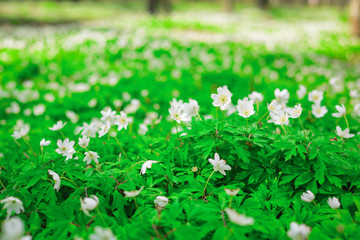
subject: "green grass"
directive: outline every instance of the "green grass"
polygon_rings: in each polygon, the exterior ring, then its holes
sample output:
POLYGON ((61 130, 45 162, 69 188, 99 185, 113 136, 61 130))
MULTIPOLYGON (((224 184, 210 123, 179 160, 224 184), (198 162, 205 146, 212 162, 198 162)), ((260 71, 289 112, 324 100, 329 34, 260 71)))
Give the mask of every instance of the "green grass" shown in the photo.
MULTIPOLYGON (((77 26, 69 25, 40 28, 26 25, 4 26, 0 32, 0 201, 12 195, 23 202, 24 212, 15 214, 25 226, 19 235, 31 235, 35 239, 88 239, 99 227, 108 228, 119 239, 288 239, 291 222, 305 224, 312 229, 308 239, 359 239, 360 177, 359 151, 360 131, 358 105, 360 101, 350 90, 359 90, 359 42, 348 35, 341 19, 331 17, 324 19, 329 30, 312 37, 306 24, 313 23, 313 30, 321 29, 316 22, 315 9, 295 16, 294 9, 279 8, 266 12, 240 6, 239 15, 209 20, 206 14, 212 11, 211 7, 196 15, 191 11, 180 10, 172 15, 151 17, 130 6, 118 16, 112 16, 119 21, 97 21, 77 26), (225 84, 232 93, 231 102, 235 105, 254 90, 263 94, 265 100, 254 106, 255 113, 246 120, 236 112, 223 111, 213 106, 211 94, 225 84), (275 97, 274 92, 276 88, 289 90, 288 108, 300 103, 303 109, 300 119, 290 118, 288 127, 270 124, 267 106, 275 97), (193 116, 190 122, 176 123, 169 115, 170 102, 173 98, 187 102, 192 98, 199 103, 199 115, 193 116), (117 130, 117 126, 112 126, 109 134, 99 137, 100 125, 106 124, 101 112, 110 108, 118 114, 124 110, 130 119, 126 129, 117 130), (308 95, 300 99, 296 93, 300 84, 305 86, 308 93, 316 89, 324 91, 324 99, 320 102, 328 111, 323 118, 315 118, 308 95), (237 212, 254 219, 254 223, 247 226, 238 226, 228 215, 230 205, 237 212), (69 160, 58 152, 65 137, 74 142, 75 153, 69 160), (214 158, 216 152, 231 168, 224 177, 208 160, 214 158), (87 213, 81 210, 81 200, 92 195, 98 196, 99 204, 87 213), (343 130, 349 126, 353 138, 343 139, 334 132, 337 125, 343 130), (346 117, 336 118, 331 115, 341 103, 347 108, 346 117), (310 189, 315 195, 314 203, 302 201, 301 194, 310 189), (336 210, 331 208, 327 202, 330 196, 338 198, 342 207, 336 210), (159 196, 166 196, 170 202, 162 209, 153 202, 159 196), (97 152, 100 158, 87 164, 84 160, 89 151, 97 152), (158 161, 142 175, 138 174, 146 160, 158 161), (90 137, 89 145, 83 149, 78 143, 82 133, 90 137), (59 192, 54 187, 55 182, 48 170, 56 172, 61 180, 59 192), (23 128, 29 123, 30 130, 17 139, 11 135, 23 128), (59 132, 48 129, 60 120, 67 123, 59 132), (126 197, 126 191, 138 190, 145 187, 135 199, 126 197), (239 189, 239 193, 232 197, 227 195, 223 188, 239 189), (95 132, 78 132, 89 123, 95 132), (39 147, 42 138, 52 141, 49 146, 39 147), (334 77, 341 77, 335 85, 329 82, 334 77), (300 16, 298 23, 292 20, 300 16)), ((36 17, 47 20, 56 18, 44 10, 61 4, 74 7, 62 10, 71 19, 82 19, 99 5, 86 3, 76 6, 69 3, 36 3, 42 9, 36 17)), ((97 14, 100 19, 116 12, 113 3, 105 3, 97 14)), ((8 239, 6 223, 7 212, 4 208, 0 213, 2 224, 2 238, 8 239)), ((336 10, 322 8, 317 16, 336 16, 336 10)))

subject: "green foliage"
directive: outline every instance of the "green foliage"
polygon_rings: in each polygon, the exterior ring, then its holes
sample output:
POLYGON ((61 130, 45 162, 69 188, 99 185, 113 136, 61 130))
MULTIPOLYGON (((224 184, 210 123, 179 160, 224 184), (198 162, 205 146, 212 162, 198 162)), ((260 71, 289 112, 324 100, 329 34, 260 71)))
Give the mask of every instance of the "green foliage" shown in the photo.
MULTIPOLYGON (((287 233, 291 222, 304 223, 312 229, 309 239, 359 239, 360 188, 359 135, 345 140, 335 136, 334 129, 338 125, 345 129, 345 118, 333 118, 330 113, 334 112, 336 104, 344 103, 351 113, 354 103, 348 99, 348 89, 337 92, 328 84, 329 78, 341 72, 345 84, 353 81, 360 75, 357 63, 347 61, 349 55, 356 56, 356 46, 339 44, 336 38, 327 43, 328 36, 322 39, 325 43, 317 48, 307 45, 301 50, 274 49, 265 45, 228 42, 210 43, 179 41, 166 36, 157 37, 142 31, 127 33, 110 30, 93 30, 58 32, 39 41, 37 36, 26 39, 22 48, 10 47, 0 53, 0 79, 1 85, 0 134, 1 200, 12 195, 23 202, 25 212, 19 215, 25 224, 26 232, 35 239, 73 239, 77 237, 88 239, 97 226, 110 229, 120 239, 288 239, 287 233), (139 110, 127 114, 134 119, 126 130, 116 131, 116 138, 110 134, 102 137, 91 137, 88 149, 99 154, 99 164, 87 164, 83 161, 86 150, 78 145, 79 127, 95 118, 101 118, 100 111, 109 106, 119 112, 127 108, 135 98, 140 102, 139 110), (233 93, 233 102, 248 95, 253 90, 263 93, 265 98, 254 115, 247 120, 234 113, 229 116, 212 106, 210 95, 218 87, 226 84, 233 93), (275 125, 267 122, 266 103, 272 101, 275 88, 288 89, 291 94, 288 107, 300 102, 304 108, 301 118, 304 130, 297 119, 290 119, 289 129, 280 129, 275 125), (188 124, 178 124, 167 119, 169 102, 174 97, 181 99, 196 98, 200 106, 200 113, 188 124), (322 118, 315 118, 311 113, 311 102, 295 98, 299 81, 310 91, 320 86, 327 89, 323 103, 330 111, 322 118), (65 137, 75 141, 75 153, 72 159, 67 160, 55 151, 57 140, 65 137), (239 226, 229 220, 226 210, 230 206, 238 212, 256 220, 251 226, 239 226), (217 152, 231 168, 225 176, 214 170, 209 161, 217 152), (87 215, 81 210, 81 199, 92 195, 98 196, 99 206, 87 215), (12 135, 20 119, 31 126, 28 136, 15 140, 12 135), (156 196, 167 196, 169 203, 161 212, 154 202, 156 196), (315 194, 315 204, 302 201, 299 195, 308 190, 315 194), (48 130, 58 119, 67 122, 61 133, 48 130), (332 210, 327 203, 328 197, 340 198, 341 208, 332 210), (59 192, 54 189, 54 181, 48 170, 56 171, 61 180, 59 192), (138 174, 146 160, 157 161, 142 175, 138 174), (135 199, 126 197, 126 191, 138 190, 145 187, 135 199), (235 197, 228 196, 223 189, 241 189, 235 197), (34 107, 44 105, 45 113, 35 114, 34 107), (149 131, 141 133, 141 125, 145 117, 149 131), (41 138, 52 141, 49 146, 39 147, 41 138)), ((209 26, 196 22, 189 24, 175 20, 163 19, 157 23, 163 28, 188 28, 203 29, 209 26)), ((360 131, 358 118, 347 116, 352 134, 360 131)), ((6 209, 0 212, 0 220, 6 219, 6 209)), ((151 29, 152 22, 143 22, 143 26, 151 29)), ((218 27, 210 27, 210 31, 220 31, 218 27)))

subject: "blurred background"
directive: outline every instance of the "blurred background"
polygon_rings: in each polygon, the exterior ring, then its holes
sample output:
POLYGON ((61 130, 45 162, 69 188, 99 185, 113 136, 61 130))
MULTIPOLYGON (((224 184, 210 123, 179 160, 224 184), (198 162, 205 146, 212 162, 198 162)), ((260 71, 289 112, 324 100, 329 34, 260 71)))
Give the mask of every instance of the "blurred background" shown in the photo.
MULTIPOLYGON (((209 102, 209 94, 219 85, 224 84, 237 91, 238 97, 246 95, 255 90, 268 94, 270 99, 276 87, 296 90, 300 83, 312 89, 324 85, 323 91, 331 78, 336 85, 339 81, 353 81, 360 78, 360 0, 145 0, 120 0, 24 1, 0 1, 0 86, 14 99, 28 97, 36 102, 49 92, 58 97, 60 104, 67 95, 72 101, 85 101, 84 106, 97 94, 102 102, 98 108, 108 106, 113 95, 118 96, 125 91, 138 98, 142 89, 148 90, 154 99, 166 107, 172 97, 197 98, 200 104, 209 102), (75 93, 84 92, 79 99, 73 99, 75 93), (37 96, 29 88, 41 92, 37 96)), ((76 108, 72 103, 67 108, 76 108)))
MULTIPOLYGON (((300 84, 305 86, 310 91, 316 88, 327 92, 323 105, 330 106, 348 101, 349 89, 360 89, 360 42, 359 38, 360 0, 170 0, 44 1, 0 1, 0 100, 0 117, 8 118, 9 114, 18 114, 28 120, 34 115, 34 123, 42 127, 42 122, 37 123, 36 117, 46 113, 46 119, 63 120, 65 116, 75 123, 79 120, 89 121, 108 105, 118 111, 123 110, 129 114, 136 113, 135 118, 141 119, 151 111, 168 117, 169 102, 172 98, 183 99, 195 98, 201 107, 201 114, 214 111, 210 97, 218 86, 227 85, 234 94, 233 99, 243 98, 253 91, 261 92, 265 97, 264 104, 272 99, 276 88, 287 89, 294 95, 300 84), (141 112, 136 112, 141 104, 141 112)), ((289 104, 295 104, 297 100, 294 96, 289 104)), ((311 105, 303 106, 311 110, 311 105)))
POLYGON ((40 26, 50 24, 82 23, 85 21, 111 18, 115 21, 136 21, 136 19, 128 18, 134 14, 169 15, 184 16, 184 21, 188 21, 200 17, 206 18, 209 22, 217 21, 221 23, 221 18, 228 18, 229 16, 241 16, 238 20, 243 24, 253 21, 258 23, 265 22, 265 27, 274 20, 293 21, 301 20, 322 21, 334 21, 338 20, 348 23, 348 29, 353 36, 360 36, 360 0, 91 0, 81 0, 65 1, 61 0, 47 1, 24 1, 0 1, 0 24, 16 25, 23 24, 28 24, 40 26), (257 9, 263 11, 260 13, 256 12, 257 9), (219 13, 223 13, 220 18, 219 13))

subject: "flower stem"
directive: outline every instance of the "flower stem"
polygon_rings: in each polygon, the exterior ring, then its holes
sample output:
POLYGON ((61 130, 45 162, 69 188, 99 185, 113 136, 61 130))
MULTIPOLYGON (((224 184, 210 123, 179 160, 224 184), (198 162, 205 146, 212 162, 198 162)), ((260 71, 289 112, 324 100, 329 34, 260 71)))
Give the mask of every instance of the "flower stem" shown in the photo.
POLYGON ((347 125, 347 128, 350 129, 349 126, 349 125, 346 115, 344 115, 345 120, 347 125))
POLYGON ((341 215, 339 209, 336 209, 338 214, 339 219, 341 219, 341 215))
POLYGON ((144 162, 146 161, 140 161, 138 162, 131 166, 131 167, 120 180, 121 181, 134 167, 140 163, 144 162))
POLYGON ((114 138, 116 139, 118 145, 120 146, 121 150, 123 153, 126 159, 128 159, 126 154, 121 145, 116 136, 114 134, 114 138))
POLYGON ((246 118, 246 131, 248 134, 248 118, 246 118))
POLYGON ((28 141, 23 137, 24 138, 22 138, 27 145, 28 145, 30 150, 35 157, 36 155, 36 154, 28 141))
POLYGON ((74 184, 76 187, 77 188, 81 191, 83 191, 83 190, 79 188, 77 184, 73 181, 72 180, 65 177, 60 177, 60 179, 63 179, 68 181, 74 184))
POLYGON ((66 139, 64 135, 60 129, 59 131, 60 133, 64 139, 65 140, 66 139))
POLYGON ((104 225, 106 225, 106 224, 99 209, 97 206, 96 209, 104 225))
POLYGON ((317 206, 316 202, 314 200, 311 202, 313 202, 315 206, 317 206))
POLYGON ((233 196, 230 196, 229 208, 231 208, 231 207, 233 196))
POLYGON ((281 125, 283 129, 285 136, 287 135, 286 132, 286 131, 283 125, 281 125))
POLYGON ((291 138, 292 136, 292 135, 290 130, 285 124, 285 126, 287 130, 290 134, 291 138))
POLYGON ((203 197, 205 194, 206 188, 209 181, 212 176, 215 172, 215 170, 213 170, 213 171, 210 175, 206 182, 205 186, 203 190, 203 195, 202 193, 203 197))
POLYGON ((196 111, 197 116, 199 117, 200 121, 202 121, 201 117, 198 111, 196 111))
POLYGON ((138 211, 142 221, 144 220, 138 206, 138 204, 135 196, 134 199, 137 211, 138 211))
POLYGON ((262 119, 270 112, 268 111, 258 120, 257 124, 259 124, 262 119))
POLYGON ((4 190, 6 190, 6 189, 2 181, 0 179, 0 183, 4 190))
POLYGON ((304 140, 306 144, 306 139, 307 135, 306 137, 306 132, 302 122, 300 118, 299 116, 299 121, 304 133, 304 140))
POLYGON ((176 122, 175 125, 175 126, 178 139, 182 147, 182 142, 180 136, 179 137, 179 133, 176 122))

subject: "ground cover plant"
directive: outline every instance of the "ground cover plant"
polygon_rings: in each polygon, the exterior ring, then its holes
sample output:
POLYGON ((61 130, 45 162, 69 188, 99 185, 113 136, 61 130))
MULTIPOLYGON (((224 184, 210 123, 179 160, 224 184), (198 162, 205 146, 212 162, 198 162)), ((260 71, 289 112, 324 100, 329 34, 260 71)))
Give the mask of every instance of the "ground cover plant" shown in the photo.
MULTIPOLYGON (((22 27, 18 28, 0 42, 1 119, 0 131, 1 203, 2 239, 273 239, 359 239, 360 183, 359 155, 360 151, 360 87, 357 46, 351 39, 329 35, 320 36, 318 45, 291 43, 289 48, 269 44, 228 41, 216 42, 188 41, 154 31, 147 22, 142 22, 144 29, 79 29, 66 26, 54 29, 30 30, 24 37, 22 27)), ((207 28, 202 22, 192 23, 182 22, 176 19, 159 19, 160 28, 207 28)), ((215 23, 209 31, 220 32, 215 23)))

